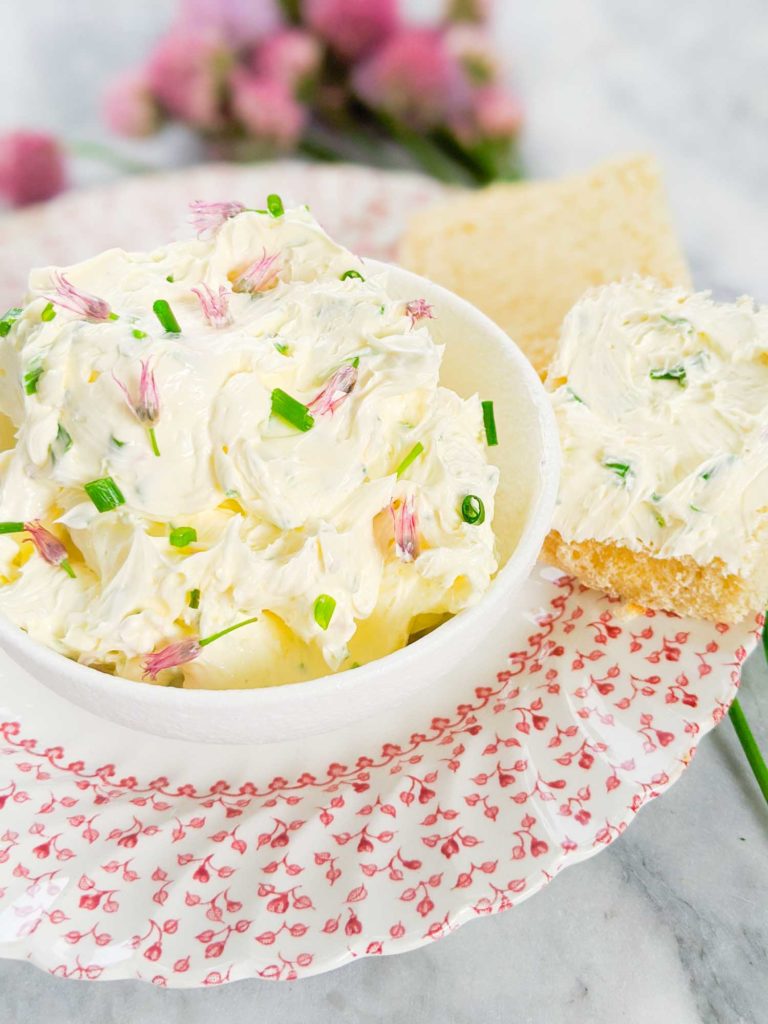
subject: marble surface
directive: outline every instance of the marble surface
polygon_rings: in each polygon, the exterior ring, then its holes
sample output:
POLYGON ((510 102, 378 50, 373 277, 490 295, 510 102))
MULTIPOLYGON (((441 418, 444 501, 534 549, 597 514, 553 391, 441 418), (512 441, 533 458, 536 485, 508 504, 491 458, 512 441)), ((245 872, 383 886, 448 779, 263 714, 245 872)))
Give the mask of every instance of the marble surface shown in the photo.
MULTIPOLYGON (((436 945, 403 956, 358 962, 335 973, 288 986, 247 982, 212 991, 161 992, 136 983, 81 984, 54 981, 26 964, 0 962, 0 1019, 17 1024, 141 1024, 158 1021, 204 1024, 216 1018, 324 1024, 331 1021, 510 1022, 517 1024, 656 1024, 762 1024, 768 1003, 768 814, 727 721, 702 744, 693 765, 669 794, 644 810, 625 836, 598 857, 567 871, 533 899, 501 917, 476 921, 436 945)), ((768 141, 768 93, 764 61, 768 46, 768 9, 763 0, 732 0, 729 4, 652 0, 549 0, 537 4, 496 0, 497 37, 524 97, 528 116, 524 155, 531 174, 555 175, 622 151, 651 149, 659 155, 667 175, 672 206, 699 284, 727 297, 746 290, 768 302, 768 141)), ((5 40, 0 98, 0 129, 30 124, 62 131, 72 138, 104 140, 97 100, 112 71, 137 60, 173 9, 170 0, 97 5, 91 0, 2 1, 0 35, 5 40)), ((768 672, 760 650, 745 669, 742 702, 764 749, 768 748, 768 672)), ((186 161, 192 150, 185 138, 174 132, 150 143, 141 155, 159 166, 186 161)), ((80 160, 74 171, 78 183, 102 179, 112 171, 80 160)), ((437 4, 415 3, 421 13, 437 4)))

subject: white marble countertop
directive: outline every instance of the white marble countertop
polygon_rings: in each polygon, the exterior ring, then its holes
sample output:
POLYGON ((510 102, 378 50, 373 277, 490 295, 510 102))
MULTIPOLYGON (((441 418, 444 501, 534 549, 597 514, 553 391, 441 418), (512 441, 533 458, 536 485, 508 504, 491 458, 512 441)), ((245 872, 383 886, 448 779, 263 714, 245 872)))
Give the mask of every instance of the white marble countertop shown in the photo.
MULTIPOLYGON (((644 810, 625 836, 596 858, 566 872, 534 898, 506 914, 472 923, 436 945, 397 957, 368 960, 292 986, 245 982, 212 991, 161 992, 139 983, 78 984, 52 980, 27 964, 0 962, 0 1019, 16 1024, 206 1023, 215 1019, 313 1024, 338 1021, 499 1022, 522 1024, 667 1024, 762 1024, 768 1003, 768 814, 727 721, 704 741, 692 766, 670 793, 644 810)), ((764 66, 768 45, 768 9, 763 0, 735 0, 721 5, 684 0, 547 0, 538 4, 496 0, 497 35, 524 97, 528 118, 524 149, 530 174, 558 175, 619 152, 650 148, 660 156, 667 175, 672 206, 699 285, 724 297, 747 291, 768 302, 768 91, 764 66)), ((138 59, 172 10, 171 1, 135 0, 125 4, 96 4, 91 0, 5 0, 0 8, 4 86, 0 93, 0 129, 32 124, 84 139, 104 139, 97 99, 112 72, 138 59)), ((742 702, 764 750, 768 748, 768 673, 759 650, 745 669, 742 702)), ((188 150, 174 133, 147 148, 157 165, 183 161, 188 150)), ((99 180, 110 171, 79 163, 76 181, 99 180)))

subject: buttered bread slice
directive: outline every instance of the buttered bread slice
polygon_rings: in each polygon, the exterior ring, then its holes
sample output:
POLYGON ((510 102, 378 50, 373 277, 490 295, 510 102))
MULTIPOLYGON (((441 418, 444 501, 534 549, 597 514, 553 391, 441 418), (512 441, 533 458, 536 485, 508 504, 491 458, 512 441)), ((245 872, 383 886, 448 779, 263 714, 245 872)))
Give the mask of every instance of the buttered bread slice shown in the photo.
POLYGON ((653 280, 636 278, 589 291, 566 316, 547 382, 559 426, 563 455, 559 502, 543 557, 591 586, 618 595, 627 602, 722 622, 736 622, 768 601, 768 310, 743 297, 734 303, 714 303, 707 294, 663 288, 653 280))

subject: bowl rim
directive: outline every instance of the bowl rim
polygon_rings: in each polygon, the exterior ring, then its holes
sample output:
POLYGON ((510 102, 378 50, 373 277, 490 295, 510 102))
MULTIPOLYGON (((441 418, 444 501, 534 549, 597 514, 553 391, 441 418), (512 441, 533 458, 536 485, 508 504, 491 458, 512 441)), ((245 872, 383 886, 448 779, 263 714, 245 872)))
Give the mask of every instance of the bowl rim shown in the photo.
MULTIPOLYGON (((489 600, 503 601, 507 579, 511 583, 519 577, 520 564, 533 565, 552 521, 559 486, 560 446, 555 416, 540 377, 519 347, 499 325, 466 299, 427 278, 394 264, 367 258, 364 262, 377 272, 386 272, 415 285, 426 284, 435 296, 461 309, 477 322, 484 332, 493 335, 509 353, 526 387, 535 412, 540 432, 539 487, 530 506, 518 544, 481 599, 414 643, 356 668, 307 680, 275 686, 223 689, 187 689, 150 684, 107 673, 75 661, 35 640, 0 611, 0 647, 21 654, 25 661, 34 661, 42 672, 68 676, 75 682, 93 689, 109 689, 116 699, 128 697, 168 713, 215 710, 224 701, 233 709, 289 710, 286 705, 299 706, 308 698, 353 690, 359 694, 362 689, 380 682, 393 672, 406 673, 430 656, 439 647, 471 637, 476 625, 488 612, 489 600)), ((67 694, 64 686, 59 692, 67 694)))

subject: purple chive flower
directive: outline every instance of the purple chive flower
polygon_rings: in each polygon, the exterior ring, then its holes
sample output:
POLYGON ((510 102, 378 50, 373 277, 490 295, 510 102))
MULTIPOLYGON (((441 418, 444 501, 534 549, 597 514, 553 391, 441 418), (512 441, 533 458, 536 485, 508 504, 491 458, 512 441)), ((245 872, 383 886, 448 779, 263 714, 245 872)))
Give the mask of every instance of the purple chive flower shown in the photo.
POLYGON ((38 519, 24 523, 24 528, 29 534, 36 549, 46 562, 55 566, 61 566, 71 577, 75 575, 69 563, 66 548, 52 533, 43 526, 38 519))
POLYGON ((267 255, 266 249, 262 249, 262 256, 253 262, 235 281, 233 286, 235 291, 252 293, 265 291, 274 285, 277 279, 280 267, 275 265, 278 259, 278 254, 267 255))
POLYGON ((128 407, 140 423, 146 424, 153 452, 156 456, 160 455, 154 428, 160 417, 160 401, 154 372, 150 369, 149 362, 142 359, 138 398, 134 400, 127 388, 113 373, 113 378, 124 394, 128 407))
POLYGON ((199 655, 204 647, 231 632, 256 621, 258 617, 253 617, 228 627, 204 638, 191 638, 176 642, 146 656, 144 660, 144 676, 155 680, 160 672, 195 660, 199 655))
POLYGON ((419 556, 420 550, 418 536, 418 517, 412 496, 407 496, 397 509, 393 503, 389 504, 393 520, 396 552, 398 558, 405 562, 411 562, 419 556))
POLYGON ((190 211, 190 222, 199 236, 213 234, 229 219, 243 212, 246 208, 242 203, 234 201, 214 202, 196 200, 189 203, 190 211))
POLYGON ((358 370, 354 365, 348 364, 335 371, 319 394, 306 407, 314 414, 321 415, 327 412, 334 413, 336 409, 344 402, 356 385, 358 377, 358 370))
POLYGON ((434 319, 433 307, 427 303, 425 299, 421 298, 410 301, 406 304, 405 309, 406 314, 410 317, 412 328, 420 319, 434 319))
POLYGON ((60 144, 55 138, 44 133, 25 131, 16 131, 0 137, 0 196, 14 206, 21 206, 46 200, 62 191, 66 184, 66 174, 64 153, 60 144))
POLYGON ((198 298, 205 318, 210 326, 220 328, 228 326, 231 322, 231 317, 229 311, 229 300, 230 292, 221 284, 217 295, 208 285, 203 283, 199 287, 191 289, 198 298))
POLYGON ((48 301, 77 314, 85 319, 95 322, 102 322, 111 319, 111 310, 109 304, 104 300, 81 290, 75 287, 62 272, 55 271, 51 274, 57 295, 48 297, 48 301))

